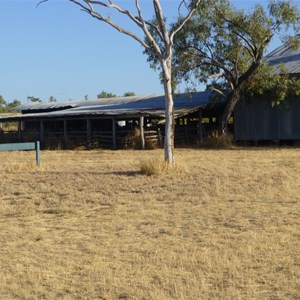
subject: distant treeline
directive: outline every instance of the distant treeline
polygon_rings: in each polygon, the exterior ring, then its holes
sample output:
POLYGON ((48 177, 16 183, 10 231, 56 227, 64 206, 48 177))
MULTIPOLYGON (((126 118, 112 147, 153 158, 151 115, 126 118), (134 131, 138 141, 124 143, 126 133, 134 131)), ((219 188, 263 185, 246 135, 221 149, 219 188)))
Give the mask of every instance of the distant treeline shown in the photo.
POLYGON ((20 101, 16 99, 11 102, 8 103, 0 94, 0 113, 12 112, 15 107, 21 104, 21 102, 20 101))
MULTIPOLYGON (((20 101, 16 99, 11 102, 7 102, 3 97, 4 96, 0 95, 0 113, 7 113, 12 112, 14 108, 21 104, 21 102, 20 101)), ((108 98, 117 97, 116 94, 109 92, 103 90, 101 93, 97 94, 97 98, 108 98)), ((43 102, 40 98, 32 96, 28 96, 27 99, 28 102, 43 102)), ((128 91, 123 94, 123 98, 124 97, 136 96, 134 92, 128 91)), ((56 98, 52 96, 51 95, 48 101, 49 102, 57 102, 56 98)), ((85 100, 88 100, 88 95, 85 95, 85 100)))

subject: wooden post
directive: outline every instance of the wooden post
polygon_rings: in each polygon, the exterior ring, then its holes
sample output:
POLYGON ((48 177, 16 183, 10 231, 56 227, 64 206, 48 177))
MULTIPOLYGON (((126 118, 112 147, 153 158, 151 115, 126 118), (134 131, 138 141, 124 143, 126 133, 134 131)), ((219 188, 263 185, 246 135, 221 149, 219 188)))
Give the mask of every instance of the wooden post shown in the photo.
POLYGON ((85 120, 87 121, 87 143, 89 149, 89 147, 92 139, 91 128, 91 120, 89 119, 85 120))
POLYGON ((21 142, 22 140, 22 126, 21 128, 22 124, 21 126, 21 121, 18 121, 18 141, 21 142))
POLYGON ((115 118, 112 118, 112 133, 113 145, 113 149, 115 150, 117 149, 117 145, 116 132, 116 123, 115 118))
POLYGON ((158 138, 158 142, 160 147, 163 147, 163 138, 161 132, 161 130, 158 126, 157 130, 158 138))
POLYGON ((63 120, 64 124, 63 122, 64 132, 64 141, 65 145, 67 145, 68 139, 68 133, 67 120, 65 119, 63 120))
POLYGON ((43 120, 40 120, 40 140, 42 144, 44 141, 44 124, 43 120))
POLYGON ((140 133, 141 149, 143 149, 144 151, 145 147, 145 142, 144 127, 144 116, 141 116, 140 119, 140 133))
POLYGON ((203 140, 203 134, 202 119, 202 110, 200 107, 199 112, 199 117, 198 115, 199 119, 199 138, 200 144, 203 140))
POLYGON ((188 144, 190 143, 190 138, 189 129, 190 131, 189 125, 190 127, 189 117, 187 117, 184 122, 185 136, 184 142, 188 144))

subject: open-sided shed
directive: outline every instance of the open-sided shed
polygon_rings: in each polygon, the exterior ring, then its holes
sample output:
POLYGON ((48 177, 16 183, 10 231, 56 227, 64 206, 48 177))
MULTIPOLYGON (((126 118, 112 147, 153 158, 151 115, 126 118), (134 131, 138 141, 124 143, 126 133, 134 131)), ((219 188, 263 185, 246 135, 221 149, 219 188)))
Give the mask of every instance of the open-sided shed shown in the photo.
MULTIPOLYGON (((14 139, 21 141, 31 139, 39 139, 43 145, 49 146, 49 140, 53 144, 59 144, 63 146, 86 143, 90 146, 110 147, 115 149, 126 146, 138 131, 141 147, 148 143, 162 144, 164 134, 165 100, 164 95, 152 96, 117 97, 113 98, 82 101, 73 101, 49 103, 25 103, 16 108, 21 112, 12 116, 0 116, 0 122, 17 122, 17 132, 14 132, 14 139)), ((212 127, 218 118, 219 109, 211 107, 210 92, 174 95, 174 113, 176 121, 175 134, 175 142, 188 144, 201 140, 206 134, 208 127, 212 127), (204 120, 210 121, 207 125, 204 120)), ((2 134, 2 140, 9 138, 8 134, 2 134)), ((12 139, 13 134, 9 134, 12 139)))

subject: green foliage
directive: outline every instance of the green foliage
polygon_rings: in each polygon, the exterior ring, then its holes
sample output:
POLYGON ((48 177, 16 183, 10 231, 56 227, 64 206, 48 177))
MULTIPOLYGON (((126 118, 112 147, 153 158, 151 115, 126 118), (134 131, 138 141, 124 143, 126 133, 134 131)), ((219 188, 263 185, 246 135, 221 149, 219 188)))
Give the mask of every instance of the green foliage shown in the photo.
MULTIPOLYGON (((107 92, 103 90, 102 92, 97 95, 97 97, 98 99, 103 98, 110 98, 117 97, 117 95, 110 92, 107 92)), ((124 97, 136 96, 135 95, 135 93, 131 91, 128 91, 124 93, 123 96, 124 97)))
POLYGON ((216 80, 224 82, 224 90, 235 88, 245 76, 249 70, 253 73, 251 67, 260 63, 267 47, 275 34, 285 31, 291 27, 298 27, 299 15, 297 9, 291 5, 289 1, 272 1, 269 5, 269 10, 265 11, 261 5, 256 5, 254 9, 248 13, 242 10, 236 10, 228 0, 207 0, 202 2, 198 10, 198 13, 193 16, 186 26, 177 36, 175 43, 175 57, 174 61, 177 78, 189 81, 193 76, 201 82, 213 84, 216 80), (211 78, 211 76, 217 74, 223 74, 219 76, 211 78))
POLYGON ((295 30, 299 30, 299 14, 296 7, 291 4, 291 1, 283 0, 276 0, 278 1, 273 0, 271 2, 270 0, 269 8, 270 14, 277 24, 285 25, 285 30, 289 30, 289 25, 287 24, 295 24, 295 30))
POLYGON ((6 109, 7 104, 4 98, 0 95, 0 112, 4 112, 6 109))
POLYGON ((272 70, 267 65, 261 66, 265 52, 275 34, 285 34, 291 28, 295 30, 299 29, 299 11, 290 1, 278 0, 270 2, 267 11, 259 3, 249 12, 235 9, 229 0, 202 0, 197 13, 189 21, 184 28, 177 36, 175 41, 173 62, 176 81, 185 80, 188 84, 194 81, 204 83, 220 94, 227 103, 222 119, 222 127, 226 123, 241 95, 246 94, 249 87, 260 92, 267 90, 271 87, 278 87, 277 98, 282 100, 289 89, 289 78, 280 81, 278 77, 273 78, 272 70), (275 85, 276 80, 279 84, 275 85))
POLYGON ((122 95, 125 97, 135 96, 135 93, 130 91, 126 92, 122 95))
POLYGON ((98 99, 103 98, 111 98, 116 97, 116 95, 110 92, 107 92, 103 90, 102 92, 97 95, 97 97, 98 99))
POLYGON ((7 111, 10 112, 16 107, 20 105, 22 103, 18 100, 17 99, 13 100, 13 102, 7 104, 7 111))
POLYGON ((52 96, 50 96, 49 101, 50 102, 57 102, 56 98, 52 96))
POLYGON ((247 87, 242 95, 246 98, 259 97, 263 98, 270 101, 275 105, 280 103, 288 99, 292 99, 296 97, 300 96, 300 80, 287 74, 287 71, 284 65, 282 65, 280 74, 274 74, 271 68, 264 63, 260 65, 260 66, 253 75, 251 80, 248 81, 247 87))
POLYGON ((37 97, 31 96, 27 96, 27 100, 31 102, 43 102, 37 97))
POLYGON ((15 99, 13 102, 9 103, 7 103, 7 102, 0 94, 0 113, 5 113, 12 112, 13 108, 14 108, 19 105, 22 103, 20 101, 15 99))

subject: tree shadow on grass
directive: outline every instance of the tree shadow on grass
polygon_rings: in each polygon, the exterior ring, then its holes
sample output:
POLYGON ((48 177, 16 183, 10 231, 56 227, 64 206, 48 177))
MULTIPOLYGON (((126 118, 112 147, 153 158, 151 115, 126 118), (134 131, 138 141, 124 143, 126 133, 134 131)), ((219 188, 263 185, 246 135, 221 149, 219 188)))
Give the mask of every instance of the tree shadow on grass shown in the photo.
POLYGON ((111 175, 124 176, 132 177, 141 175, 143 173, 140 171, 117 171, 113 172, 105 172, 101 174, 111 175))

